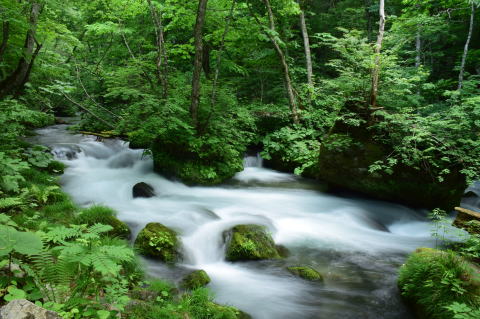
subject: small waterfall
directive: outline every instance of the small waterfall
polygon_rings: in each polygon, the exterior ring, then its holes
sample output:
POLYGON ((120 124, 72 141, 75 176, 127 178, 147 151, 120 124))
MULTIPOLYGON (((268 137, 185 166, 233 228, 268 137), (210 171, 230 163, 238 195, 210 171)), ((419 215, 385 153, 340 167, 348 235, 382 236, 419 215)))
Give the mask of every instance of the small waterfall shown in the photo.
POLYGON ((254 156, 246 156, 244 159, 244 166, 245 168, 250 167, 255 167, 259 168, 263 167, 263 159, 260 154, 261 153, 258 153, 254 156))

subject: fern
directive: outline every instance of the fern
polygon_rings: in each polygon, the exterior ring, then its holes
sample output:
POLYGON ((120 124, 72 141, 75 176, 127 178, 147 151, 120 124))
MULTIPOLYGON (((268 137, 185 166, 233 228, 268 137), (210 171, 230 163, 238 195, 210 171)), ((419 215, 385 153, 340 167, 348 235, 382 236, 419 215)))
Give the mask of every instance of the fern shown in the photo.
POLYGON ((17 197, 8 197, 6 198, 0 198, 0 210, 5 210, 13 208, 21 205, 24 203, 21 198, 17 197))

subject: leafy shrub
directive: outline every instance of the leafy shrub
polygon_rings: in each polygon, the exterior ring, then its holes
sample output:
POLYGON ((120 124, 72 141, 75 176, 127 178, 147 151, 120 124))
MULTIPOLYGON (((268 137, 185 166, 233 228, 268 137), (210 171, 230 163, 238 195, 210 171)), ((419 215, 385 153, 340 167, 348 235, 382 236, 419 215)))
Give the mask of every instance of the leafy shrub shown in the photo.
POLYGON ((262 155, 264 159, 279 163, 276 168, 282 168, 285 170, 291 170, 300 175, 306 171, 312 170, 318 162, 318 157, 320 146, 318 130, 304 128, 295 126, 297 127, 285 127, 266 136, 263 142, 264 148, 262 155))
POLYGON ((75 222, 79 224, 86 224, 90 226, 97 224, 101 224, 110 225, 113 229, 106 234, 112 236, 116 236, 126 238, 130 236, 130 231, 127 225, 116 218, 116 212, 112 209, 108 207, 96 205, 91 207, 84 210, 76 217, 75 222))
POLYGON ((445 307, 449 306, 456 302, 463 304, 475 309, 480 307, 480 281, 474 267, 470 265, 462 258, 455 253, 450 251, 442 251, 426 248, 418 249, 418 250, 410 256, 406 263, 400 270, 398 282, 402 295, 418 306, 422 313, 430 318, 439 319, 451 319, 451 314, 445 311, 445 307))

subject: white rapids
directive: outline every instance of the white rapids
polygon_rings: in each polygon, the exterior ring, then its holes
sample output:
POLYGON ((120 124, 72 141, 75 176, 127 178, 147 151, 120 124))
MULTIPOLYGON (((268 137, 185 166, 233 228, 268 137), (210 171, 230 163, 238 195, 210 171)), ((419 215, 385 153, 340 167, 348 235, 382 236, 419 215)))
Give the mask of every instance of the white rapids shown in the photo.
POLYGON ((51 147, 54 154, 69 166, 61 180, 63 189, 81 206, 96 204, 108 205, 118 211, 118 217, 130 225, 135 236, 148 222, 159 222, 178 231, 181 236, 184 259, 181 264, 173 268, 151 260, 146 260, 149 272, 177 282, 188 269, 204 269, 213 281, 209 284, 217 302, 236 306, 256 319, 349 318, 412 318, 401 301, 395 283, 398 267, 404 262, 406 254, 421 246, 431 246, 430 226, 422 213, 397 204, 357 198, 336 197, 319 191, 315 183, 294 176, 263 168, 259 157, 249 157, 245 159, 246 168, 225 185, 214 187, 189 187, 179 182, 169 180, 153 172, 152 160, 142 156, 143 151, 129 149, 128 144, 118 140, 96 141, 95 137, 69 134, 64 124, 39 130, 35 141, 51 147), (286 260, 234 263, 224 261, 223 232, 238 224, 264 224, 273 235, 276 242, 288 248, 290 255, 286 260), (284 268, 289 265, 311 265, 325 275, 325 284, 314 284, 291 276, 284 268), (154 186, 157 197, 132 199, 132 186, 140 181, 154 186))

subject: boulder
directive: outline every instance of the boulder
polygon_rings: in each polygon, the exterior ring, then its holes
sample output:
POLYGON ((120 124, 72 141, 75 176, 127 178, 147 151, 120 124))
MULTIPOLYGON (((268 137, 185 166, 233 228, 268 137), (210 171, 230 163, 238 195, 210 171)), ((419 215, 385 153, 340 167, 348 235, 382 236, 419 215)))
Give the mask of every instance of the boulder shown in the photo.
POLYGON ((265 226, 253 225, 237 225, 227 233, 226 260, 231 261, 261 260, 266 259, 277 259, 281 257, 271 236, 267 232, 265 226))
POLYGON ((323 276, 317 271, 311 267, 307 266, 293 266, 291 267, 287 267, 287 270, 292 274, 296 276, 309 281, 322 282, 323 282, 323 276))
MULTIPOLYGON (((411 206, 430 209, 439 208, 449 211, 459 204, 464 191, 467 186, 465 177, 460 172, 463 167, 459 164, 450 168, 450 173, 444 176, 443 182, 431 177, 439 173, 430 166, 431 171, 424 168, 418 169, 399 163, 393 167, 391 172, 381 171, 373 172, 369 171, 370 166, 389 157, 393 150, 392 146, 385 143, 378 139, 378 135, 366 125, 355 126, 338 121, 331 130, 329 136, 322 141, 315 178, 326 182, 332 187, 342 190, 349 190, 365 194, 378 199, 397 202, 411 206)), ((363 116, 364 123, 371 123, 372 119, 367 111, 366 113, 363 105, 351 101, 345 103, 344 110, 363 116)))
POLYGON ((472 234, 480 234, 480 212, 476 212, 471 210, 459 207, 455 207, 456 212, 457 210, 457 215, 453 223, 454 227, 461 228, 472 234))
POLYGON ((37 306, 31 302, 27 300, 23 299, 18 299, 10 302, 6 305, 0 309, 0 319, 63 319, 58 313, 51 311, 45 309, 37 306))
POLYGON ((135 241, 135 246, 141 254, 158 259, 165 262, 171 263, 176 261, 180 256, 178 251, 179 247, 179 241, 176 232, 165 226, 159 223, 148 223, 145 228, 140 231, 135 241))
POLYGON ((252 317, 248 314, 234 307, 230 306, 222 305, 212 302, 208 302, 206 306, 209 311, 209 313, 215 314, 215 317, 220 318, 225 318, 246 319, 252 319, 252 317))
POLYGON ((132 189, 132 192, 133 198, 141 197, 144 198, 149 198, 155 196, 154 188, 150 185, 146 183, 142 182, 135 184, 132 189))
POLYGON ((207 273, 203 270, 195 270, 187 275, 186 277, 182 279, 181 286, 182 288, 192 290, 202 287, 207 285, 211 280, 207 273))

